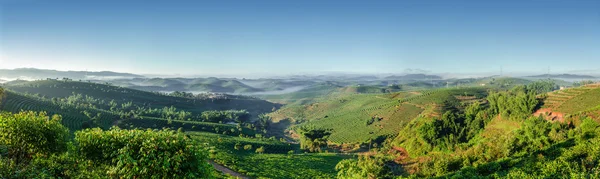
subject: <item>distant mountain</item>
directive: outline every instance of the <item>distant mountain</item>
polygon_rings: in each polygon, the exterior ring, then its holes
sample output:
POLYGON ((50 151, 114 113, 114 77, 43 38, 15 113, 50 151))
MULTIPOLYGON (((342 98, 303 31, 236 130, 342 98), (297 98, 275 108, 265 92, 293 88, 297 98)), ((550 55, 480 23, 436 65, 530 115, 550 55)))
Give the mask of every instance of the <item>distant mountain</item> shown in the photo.
POLYGON ((554 74, 546 75, 548 74, 543 74, 541 75, 527 76, 525 77, 532 78, 553 78, 570 79, 595 79, 596 77, 588 75, 567 74, 554 74))
POLYGON ((232 93, 237 93, 260 92, 264 90, 249 86, 236 80, 230 79, 222 79, 211 77, 209 78, 144 78, 122 79, 111 80, 106 81, 115 85, 146 91, 166 91, 164 92, 173 91, 200 92, 232 93))
POLYGON ((94 72, 80 71, 62 71, 41 69, 29 68, 19 68, 15 69, 0 69, 0 78, 12 80, 17 79, 22 79, 31 80, 51 78, 66 78, 78 80, 101 79, 128 78, 144 77, 143 76, 129 73, 122 73, 107 71, 94 72))
POLYGON ((435 75, 417 74, 405 74, 407 75, 403 75, 397 76, 395 75, 386 77, 383 79, 390 80, 429 80, 442 79, 442 77, 440 76, 435 75))

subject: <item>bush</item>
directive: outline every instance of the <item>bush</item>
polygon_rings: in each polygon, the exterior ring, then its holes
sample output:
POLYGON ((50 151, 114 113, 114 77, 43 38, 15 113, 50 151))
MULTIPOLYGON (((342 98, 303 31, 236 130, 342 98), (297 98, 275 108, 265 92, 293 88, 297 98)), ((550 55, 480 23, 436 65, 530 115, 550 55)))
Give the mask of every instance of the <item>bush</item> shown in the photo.
POLYGON ((263 146, 262 146, 258 148, 257 148, 255 152, 261 154, 265 152, 265 150, 263 146))
POLYGON ((79 145, 79 151, 82 157, 100 163, 105 163, 114 166, 108 173, 116 176, 128 178, 152 178, 156 177, 161 178, 169 177, 182 178, 205 178, 210 177, 212 166, 205 161, 207 155, 200 149, 194 145, 192 140, 183 134, 168 130, 155 131, 149 130, 124 130, 116 128, 106 131, 97 128, 76 132, 75 142, 79 145))
POLYGON ((67 150, 68 129, 61 124, 61 117, 56 115, 50 118, 43 112, 21 112, 16 114, 6 113, 0 113, 0 146, 6 146, 8 158, 15 160, 16 163, 26 162, 37 154, 44 154, 44 155, 61 152, 67 150))
POLYGON ((246 145, 244 145, 244 150, 251 150, 252 149, 252 145, 248 144, 246 145))

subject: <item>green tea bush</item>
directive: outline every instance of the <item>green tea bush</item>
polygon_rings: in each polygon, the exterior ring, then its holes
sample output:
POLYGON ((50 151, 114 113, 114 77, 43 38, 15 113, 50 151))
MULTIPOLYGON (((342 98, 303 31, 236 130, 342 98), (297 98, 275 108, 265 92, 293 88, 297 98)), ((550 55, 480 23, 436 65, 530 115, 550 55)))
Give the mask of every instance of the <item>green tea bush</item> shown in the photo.
POLYGON ((66 144, 68 140, 68 129, 61 124, 61 117, 56 115, 49 117, 43 112, 21 112, 16 114, 8 113, 0 113, 0 146, 5 146, 8 158, 16 160, 16 163, 25 162, 36 154, 49 154, 61 152, 66 150, 66 144))
POLYGON ((206 155, 203 150, 194 145, 191 139, 186 137, 184 133, 179 133, 169 130, 154 131, 152 130, 123 130, 118 128, 114 128, 108 131, 104 131, 96 128, 76 132, 75 140, 79 148, 79 152, 83 158, 108 164, 115 166, 107 173, 117 176, 128 178, 163 178, 167 177, 182 178, 205 178, 210 177, 212 167, 206 161, 206 155))

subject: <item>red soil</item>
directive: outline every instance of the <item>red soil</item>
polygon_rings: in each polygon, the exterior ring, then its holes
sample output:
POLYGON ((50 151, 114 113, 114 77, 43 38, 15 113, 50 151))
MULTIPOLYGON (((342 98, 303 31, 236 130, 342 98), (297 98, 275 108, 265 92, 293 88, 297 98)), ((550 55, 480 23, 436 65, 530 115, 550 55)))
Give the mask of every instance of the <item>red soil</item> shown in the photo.
POLYGON ((535 117, 542 115, 545 119, 551 121, 555 121, 564 122, 564 114, 559 112, 553 111, 552 110, 552 109, 547 108, 543 108, 538 110, 532 115, 537 116, 535 117))

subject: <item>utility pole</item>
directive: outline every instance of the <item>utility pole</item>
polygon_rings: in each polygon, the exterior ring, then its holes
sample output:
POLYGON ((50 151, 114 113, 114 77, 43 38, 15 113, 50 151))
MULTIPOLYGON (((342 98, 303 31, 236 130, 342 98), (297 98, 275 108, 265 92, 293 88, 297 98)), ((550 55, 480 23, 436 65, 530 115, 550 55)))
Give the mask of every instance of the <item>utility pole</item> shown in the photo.
POLYGON ((549 81, 550 78, 550 67, 548 66, 547 73, 547 77, 549 81))

